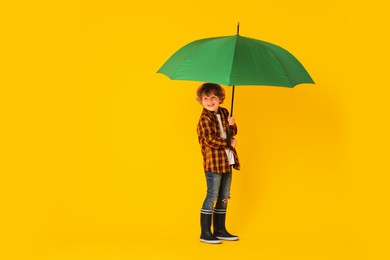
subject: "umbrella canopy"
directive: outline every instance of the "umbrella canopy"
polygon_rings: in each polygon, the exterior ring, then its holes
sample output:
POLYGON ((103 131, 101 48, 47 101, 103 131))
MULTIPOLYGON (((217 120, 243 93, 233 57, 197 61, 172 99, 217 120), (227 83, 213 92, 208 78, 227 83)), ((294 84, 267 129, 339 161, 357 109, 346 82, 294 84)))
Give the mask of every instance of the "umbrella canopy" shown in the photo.
POLYGON ((171 79, 178 80, 189 80, 222 84, 227 86, 248 85, 258 85, 292 87, 304 83, 315 83, 300 62, 294 56, 284 49, 276 45, 256 39, 241 36, 237 34, 233 36, 217 37, 198 40, 187 44, 172 55, 158 71, 171 79))

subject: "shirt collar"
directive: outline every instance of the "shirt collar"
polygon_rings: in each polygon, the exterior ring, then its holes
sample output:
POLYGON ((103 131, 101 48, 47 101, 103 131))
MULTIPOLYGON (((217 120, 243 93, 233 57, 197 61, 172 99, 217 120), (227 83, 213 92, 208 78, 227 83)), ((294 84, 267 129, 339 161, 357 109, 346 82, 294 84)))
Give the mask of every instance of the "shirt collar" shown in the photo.
POLYGON ((203 108, 203 113, 214 115, 219 114, 219 109, 220 109, 219 107, 217 111, 211 111, 205 108, 203 108))

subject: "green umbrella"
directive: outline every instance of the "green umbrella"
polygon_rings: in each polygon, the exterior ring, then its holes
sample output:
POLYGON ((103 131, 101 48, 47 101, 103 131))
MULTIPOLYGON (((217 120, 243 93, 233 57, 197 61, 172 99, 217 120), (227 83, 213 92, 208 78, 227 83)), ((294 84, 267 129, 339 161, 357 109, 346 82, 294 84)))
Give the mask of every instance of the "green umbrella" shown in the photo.
POLYGON ((239 25, 237 28, 237 35, 221 37, 208 38, 194 41, 186 45, 173 54, 158 71, 171 79, 178 80, 189 80, 216 83, 229 86, 233 86, 232 98, 231 115, 233 113, 234 91, 234 86, 241 85, 258 85, 288 87, 291 88, 299 84, 306 83, 315 83, 312 79, 303 66, 294 56, 284 49, 276 45, 263 41, 251 38, 239 36, 239 25))

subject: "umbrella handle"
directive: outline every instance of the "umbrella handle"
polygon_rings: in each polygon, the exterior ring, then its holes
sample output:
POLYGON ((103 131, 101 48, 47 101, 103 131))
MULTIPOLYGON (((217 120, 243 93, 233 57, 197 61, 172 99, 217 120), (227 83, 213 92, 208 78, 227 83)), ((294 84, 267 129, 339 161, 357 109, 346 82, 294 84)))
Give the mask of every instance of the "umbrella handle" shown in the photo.
POLYGON ((232 128, 230 127, 226 130, 228 130, 227 133, 227 139, 226 137, 227 146, 229 147, 231 146, 232 134, 232 128))
MULTIPOLYGON (((229 125, 227 136, 226 142, 227 140, 227 144, 230 148, 232 136, 232 129, 229 125)), ((231 106, 230 115, 232 118, 233 114, 234 97, 235 90, 235 87, 233 84, 232 95, 231 106)), ((239 25, 238 26, 239 28, 239 25)))

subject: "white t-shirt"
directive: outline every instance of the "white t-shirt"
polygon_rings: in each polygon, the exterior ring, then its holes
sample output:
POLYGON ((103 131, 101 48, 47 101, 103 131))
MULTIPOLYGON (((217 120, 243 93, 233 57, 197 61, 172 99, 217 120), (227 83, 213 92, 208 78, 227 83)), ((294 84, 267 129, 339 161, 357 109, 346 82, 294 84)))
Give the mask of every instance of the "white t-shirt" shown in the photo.
MULTIPOLYGON (((216 114, 218 120, 221 133, 221 138, 226 139, 227 137, 226 132, 224 130, 220 114, 216 114)), ((230 166, 231 165, 235 164, 234 156, 232 150, 228 149, 225 149, 229 162, 230 166)))

